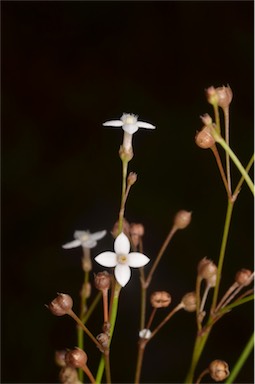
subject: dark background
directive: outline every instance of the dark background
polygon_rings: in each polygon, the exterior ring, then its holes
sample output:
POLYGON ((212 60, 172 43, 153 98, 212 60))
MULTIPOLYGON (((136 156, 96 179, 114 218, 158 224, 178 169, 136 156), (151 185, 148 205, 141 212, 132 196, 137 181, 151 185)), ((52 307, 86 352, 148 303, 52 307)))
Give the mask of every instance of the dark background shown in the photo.
MULTIPOLYGON (((138 173, 138 181, 133 188, 127 205, 126 216, 129 221, 141 222, 145 225, 144 252, 153 260, 170 228, 174 214, 180 209, 193 210, 193 219, 188 229, 178 233, 167 250, 149 290, 166 290, 170 292, 175 306, 185 293, 194 289, 197 262, 206 255, 217 263, 226 209, 226 195, 211 151, 201 150, 194 144, 194 134, 201 128, 200 115, 213 110, 204 97, 204 88, 230 84, 234 94, 231 110, 231 145, 243 164, 247 164, 253 151, 253 2, 49 2, 14 2, 2 1, 1 6, 2 28, 2 344, 2 382, 29 383, 58 382, 58 369, 54 363, 54 350, 76 346, 75 325, 71 319, 53 317, 44 306, 59 292, 71 293, 77 311, 79 301, 78 294, 83 278, 80 266, 81 247, 67 252, 60 245, 72 240, 75 229, 107 230, 108 234, 92 252, 93 256, 107 249, 111 250, 113 241, 110 232, 119 212, 121 164, 117 154, 122 138, 122 130, 102 127, 104 121, 119 118, 123 112, 137 113, 141 120, 157 125, 156 131, 140 130, 134 137, 134 156, 129 169, 138 173)), ((142 382, 182 382, 188 369, 195 335, 194 314, 180 312, 147 347, 142 374, 142 382)), ((134 376, 137 336, 139 325, 139 283, 137 271, 133 271, 133 277, 121 294, 118 322, 112 345, 112 374, 114 382, 132 382, 134 376)), ((253 269, 253 202, 251 193, 245 184, 235 206, 223 274, 221 294, 231 285, 236 271, 242 267, 253 269)), ((214 328, 198 370, 198 374, 215 358, 225 359, 232 367, 253 330, 253 305, 248 303, 225 317, 214 328)), ((253 356, 250 356, 236 382, 253 383, 253 356)), ((91 371, 96 372, 99 353, 88 341, 87 350, 91 371)), ((101 318, 93 317, 89 325, 95 334, 100 332, 101 318)), ((239 175, 233 168, 233 180, 236 185, 239 175)), ((155 324, 167 311, 161 310, 155 324)), ((103 270, 94 264, 94 271, 103 270)))

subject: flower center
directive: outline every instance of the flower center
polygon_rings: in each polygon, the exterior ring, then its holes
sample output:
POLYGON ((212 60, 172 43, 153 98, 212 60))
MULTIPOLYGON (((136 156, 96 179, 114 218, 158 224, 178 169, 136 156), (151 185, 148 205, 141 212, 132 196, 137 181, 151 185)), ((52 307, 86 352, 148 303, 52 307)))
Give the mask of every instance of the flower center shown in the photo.
POLYGON ((120 264, 125 264, 127 263, 128 259, 127 255, 123 254, 118 254, 117 257, 117 262, 120 264))
POLYGON ((122 118, 120 119, 122 120, 124 124, 130 124, 132 125, 137 123, 137 116, 132 114, 123 114, 122 118))
POLYGON ((85 234, 81 236, 80 240, 84 242, 88 240, 89 239, 89 235, 87 234, 85 234))

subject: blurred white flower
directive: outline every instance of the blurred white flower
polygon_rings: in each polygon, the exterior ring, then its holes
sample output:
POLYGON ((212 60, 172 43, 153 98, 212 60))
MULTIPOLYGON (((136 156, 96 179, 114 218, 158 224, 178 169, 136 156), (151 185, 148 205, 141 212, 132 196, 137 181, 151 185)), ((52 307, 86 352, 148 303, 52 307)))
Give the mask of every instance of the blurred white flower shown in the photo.
POLYGON ((156 127, 149 123, 138 121, 138 116, 133 114, 128 114, 124 113, 120 119, 121 120, 114 120, 108 121, 103 124, 104 126, 121 127, 125 131, 132 135, 133 134, 140 128, 153 129, 157 128, 156 127))
POLYGON ((130 279, 131 275, 131 271, 130 267, 136 268, 141 267, 145 265, 149 262, 149 258, 143 254, 138 252, 133 252, 129 253, 130 249, 130 243, 128 238, 123 232, 116 237, 114 244, 114 252, 107 251, 102 253, 98 255, 95 259, 99 264, 105 267, 115 267, 114 273, 117 281, 123 287, 127 284, 130 279))
POLYGON ((103 238, 106 234, 106 230, 102 230, 104 231, 94 232, 96 233, 91 233, 88 231, 76 231, 74 232, 74 236, 75 240, 71 242, 67 243, 62 246, 62 248, 67 249, 75 248, 76 247, 81 246, 84 248, 92 248, 96 246, 97 244, 97 240, 99 240, 103 238))

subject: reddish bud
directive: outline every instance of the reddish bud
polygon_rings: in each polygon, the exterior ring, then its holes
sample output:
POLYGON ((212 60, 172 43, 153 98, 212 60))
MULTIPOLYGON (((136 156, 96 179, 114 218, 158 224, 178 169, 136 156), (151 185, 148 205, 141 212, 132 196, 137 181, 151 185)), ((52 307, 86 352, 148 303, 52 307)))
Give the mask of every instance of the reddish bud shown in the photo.
POLYGON ((136 223, 131 223, 130 226, 130 234, 132 241, 132 242, 136 248, 138 246, 140 238, 144 235, 144 226, 142 224, 136 223))
POLYGON ((195 137, 195 142, 197 145, 198 146, 203 149, 207 149, 211 148, 215 144, 215 140, 213 136, 212 137, 211 128, 213 126, 207 126, 205 125, 202 129, 201 131, 197 132, 197 133, 195 137))
POLYGON ((187 311, 189 312, 193 312, 196 311, 196 296, 195 292, 192 292, 185 294, 182 299, 183 308, 187 311))
POLYGON ((217 266, 210 260, 205 257, 199 262, 198 267, 198 274, 202 279, 206 279, 206 280, 210 279, 214 276, 217 276, 217 266))
POLYGON ((178 229, 184 229, 190 224, 191 220, 192 212, 190 212, 183 210, 181 210, 175 215, 174 220, 174 226, 178 229))
POLYGON ((150 299, 152 307, 156 308, 160 308, 169 306, 171 302, 171 296, 168 292, 164 291, 157 291, 153 293, 152 294, 150 298, 150 299))
POLYGON ((102 271, 104 272, 99 272, 98 274, 94 275, 94 279, 95 287, 99 290, 107 290, 110 288, 111 282, 111 278, 110 274, 106 271, 102 271))
POLYGON ((67 365, 73 368, 79 368, 84 367, 85 364, 86 366, 87 360, 87 354, 81 349, 77 347, 75 349, 67 351, 66 353, 65 360, 67 365))
POLYGON ((250 284, 251 280, 252 272, 250 270, 246 269, 242 269, 236 273, 235 280, 239 285, 243 285, 245 286, 250 284))
POLYGON ((128 185, 130 185, 130 186, 134 184, 137 180, 137 174, 134 172, 130 172, 128 176, 127 181, 128 185))
POLYGON ((223 109, 229 107, 233 97, 233 94, 231 89, 229 85, 226 87, 224 86, 216 88, 216 92, 218 97, 218 105, 223 109))
POLYGON ((66 350, 60 350, 55 352, 55 362, 58 366, 62 367, 66 366, 65 358, 66 352, 66 350))
POLYGON ((57 316, 62 316, 69 313, 73 306, 73 301, 70 295, 61 293, 58 293, 58 296, 47 306, 52 313, 57 316))
MULTIPOLYGON (((128 221, 124 218, 123 221, 123 230, 122 230, 129 238, 129 235, 130 225, 128 221)), ((117 221, 114 225, 114 226, 111 233, 112 233, 113 237, 116 238, 119 234, 119 221, 117 221)))
POLYGON ((59 377, 60 382, 66 384, 81 384, 81 383, 78 379, 78 375, 77 370, 71 367, 67 366, 65 367, 64 367, 60 370, 59 377))
POLYGON ((209 126, 212 125, 212 119, 210 115, 209 114, 205 114, 201 116, 200 117, 202 121, 205 126, 209 126))
POLYGON ((209 371, 212 378, 214 380, 217 382, 219 382, 225 380, 229 375, 229 369, 228 365, 225 361, 219 360, 215 360, 211 362, 209 366, 209 371))

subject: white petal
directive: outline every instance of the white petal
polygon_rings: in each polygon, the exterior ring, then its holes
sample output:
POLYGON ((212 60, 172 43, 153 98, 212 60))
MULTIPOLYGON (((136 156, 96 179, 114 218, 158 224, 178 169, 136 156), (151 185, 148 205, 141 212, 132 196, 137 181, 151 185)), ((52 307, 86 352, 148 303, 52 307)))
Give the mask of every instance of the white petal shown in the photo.
POLYGON ((153 129, 157 128, 156 127, 149 123, 138 121, 137 124, 139 128, 153 129))
POLYGON ((79 239, 86 235, 89 235, 89 232, 87 231, 75 231, 73 236, 74 236, 75 239, 79 239))
POLYGON ((115 253, 113 252, 107 251, 105 252, 104 252, 95 257, 95 261, 101 265, 107 267, 113 267, 117 265, 117 258, 115 253))
POLYGON ((97 232, 96 232, 90 235, 90 238, 94 240, 98 240, 103 238, 106 234, 107 233, 106 230, 101 231, 97 232))
POLYGON ((94 248, 97 244, 97 242, 96 241, 92 239, 88 239, 88 240, 82 242, 82 246, 85 248, 94 248))
POLYGON ((74 240, 74 241, 67 243, 62 246, 62 248, 67 249, 69 249, 77 247, 81 245, 81 241, 79 240, 74 240))
POLYGON ((123 128, 123 130, 129 133, 130 134, 131 134, 135 133, 138 129, 138 124, 124 124, 122 128, 123 128))
POLYGON ((116 253, 117 254, 121 254, 126 255, 129 253, 130 249, 130 243, 128 238, 123 232, 119 234, 115 240, 114 245, 114 249, 116 253))
POLYGON ((122 287, 124 287, 130 279, 131 275, 131 271, 128 265, 122 264, 118 264, 115 268, 114 272, 115 274, 116 279, 122 287))
POLYGON ((129 259, 128 264, 130 267, 141 267, 147 264, 150 260, 148 257, 141 253, 137 252, 132 252, 128 255, 129 259))
POLYGON ((144 329, 139 332, 139 337, 142 338, 149 339, 151 336, 151 331, 148 329, 144 329))
POLYGON ((108 126, 119 127, 123 126, 123 122, 120 120, 110 120, 112 121, 108 121, 104 123, 103 122, 103 126, 108 126))

